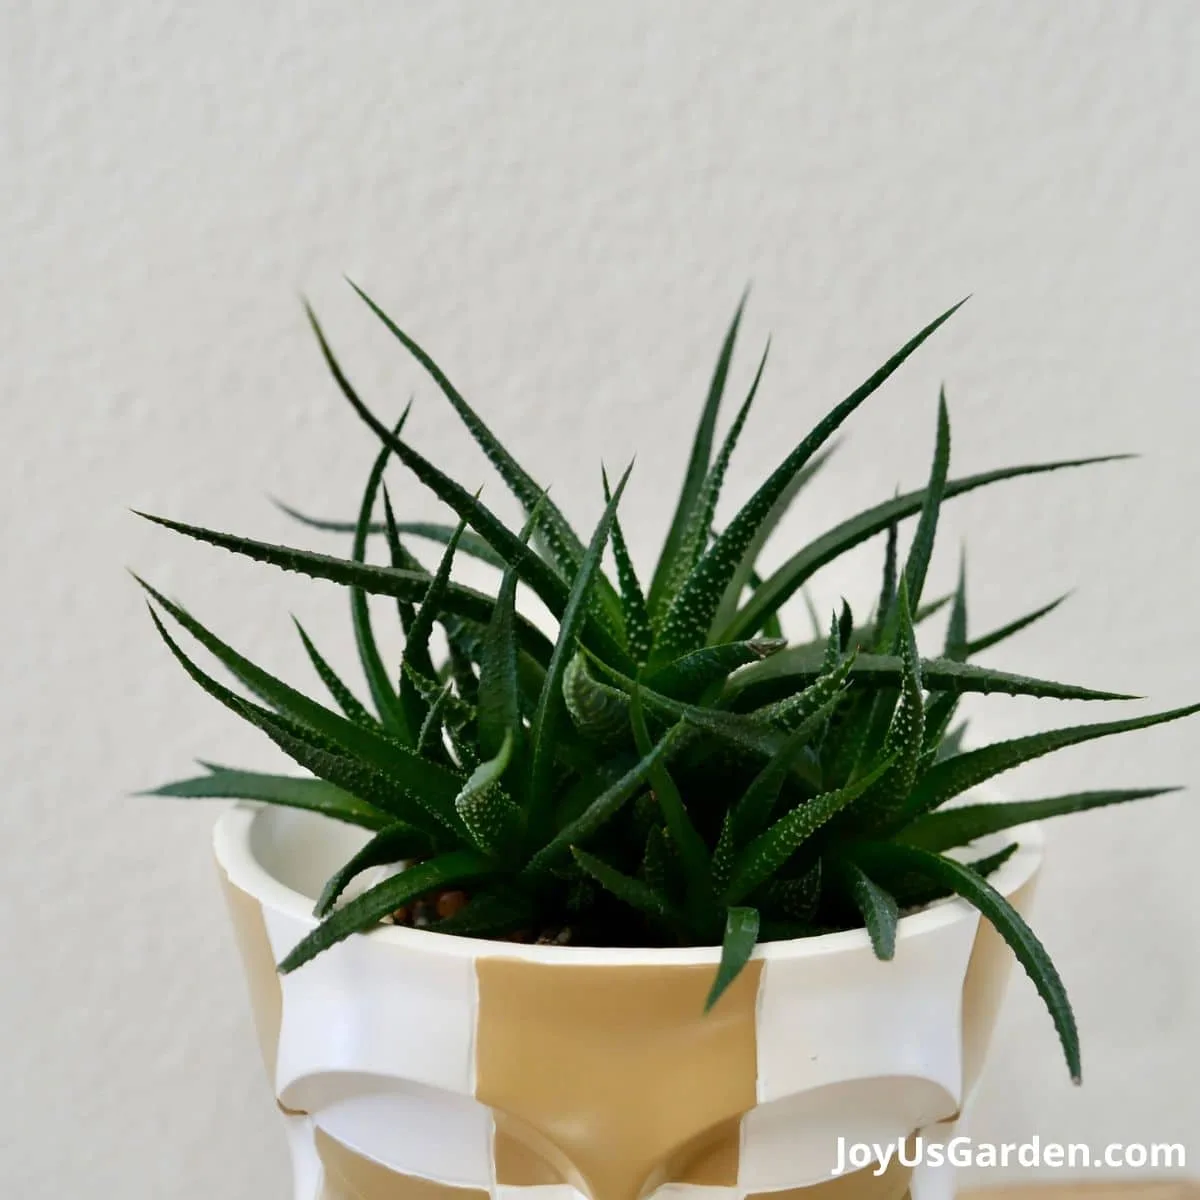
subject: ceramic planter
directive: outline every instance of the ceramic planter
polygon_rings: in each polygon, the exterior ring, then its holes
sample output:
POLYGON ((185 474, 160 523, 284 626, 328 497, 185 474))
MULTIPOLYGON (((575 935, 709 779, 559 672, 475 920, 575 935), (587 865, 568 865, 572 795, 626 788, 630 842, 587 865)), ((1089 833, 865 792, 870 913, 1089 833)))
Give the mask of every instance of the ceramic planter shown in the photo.
MULTIPOLYGON (((293 1151, 296 1200, 631 1200, 739 1200, 772 1194, 808 1200, 951 1200, 953 1177, 926 1167, 834 1176, 840 1141, 888 1144, 917 1133, 932 1141, 950 1137, 976 1083, 1012 959, 995 932, 963 901, 945 901, 901 920, 894 962, 878 963, 862 930, 765 945, 711 1014, 701 1012, 718 953, 715 949, 599 949, 531 946, 450 937, 399 926, 353 937, 282 980, 273 966, 315 923, 310 910, 324 880, 363 841, 361 832, 297 810, 236 806, 216 825, 216 851, 250 985, 257 1033, 293 1151)), ((992 880, 1019 910, 1027 906, 1041 858, 1037 833, 1023 830, 1021 848, 992 880)))

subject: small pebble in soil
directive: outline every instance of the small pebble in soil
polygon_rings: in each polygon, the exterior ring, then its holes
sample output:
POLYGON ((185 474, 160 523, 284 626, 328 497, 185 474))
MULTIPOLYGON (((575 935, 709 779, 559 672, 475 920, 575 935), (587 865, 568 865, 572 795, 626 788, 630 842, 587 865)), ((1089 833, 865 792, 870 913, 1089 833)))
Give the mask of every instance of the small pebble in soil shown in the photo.
POLYGON ((449 890, 441 893, 436 899, 436 912, 438 917, 443 919, 451 917, 460 911, 467 903, 467 894, 460 890, 449 890))

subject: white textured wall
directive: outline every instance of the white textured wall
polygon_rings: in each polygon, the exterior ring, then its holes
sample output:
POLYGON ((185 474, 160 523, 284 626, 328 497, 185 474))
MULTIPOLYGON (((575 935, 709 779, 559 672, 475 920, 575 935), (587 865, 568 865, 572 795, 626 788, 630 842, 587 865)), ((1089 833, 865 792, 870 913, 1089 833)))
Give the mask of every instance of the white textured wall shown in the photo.
MULTIPOLYGON (((206 843, 211 810, 128 795, 187 769, 191 756, 270 763, 268 749, 189 685, 156 642, 124 564, 135 565, 272 665, 301 672, 288 609, 348 654, 345 612, 335 591, 189 546, 126 515, 131 505, 280 539, 293 532, 263 497, 271 492, 325 511, 349 511, 372 446, 324 377, 296 299, 310 293, 369 397, 392 414, 415 389, 414 438, 472 484, 489 476, 440 400, 346 292, 340 272, 359 277, 409 324, 572 513, 598 513, 598 459, 618 465, 639 450, 627 524, 643 557, 656 545, 718 340, 743 284, 755 283, 738 386, 768 330, 776 340, 762 400, 730 475, 732 501, 819 415, 928 318, 969 290, 976 298, 851 425, 843 451, 774 550, 925 475, 938 382, 947 381, 958 470, 1053 456, 1139 449, 1142 461, 960 500, 947 512, 937 573, 948 582, 961 538, 969 538, 979 629, 1078 585, 1064 611, 996 659, 1013 668, 1147 693, 1163 704, 1197 698, 1195 597, 1200 584, 1198 156, 1200 5, 1122 2, 656 3, 74 3, 10 0, 0 14, 4 59, 2 394, 4 636, 0 1176, 6 1194, 257 1200, 286 1196, 284 1146, 252 1048, 250 1025, 206 843)), ((1047 1018, 1024 979, 1014 987, 977 1132, 999 1139, 1186 1141, 1200 1171, 1200 910, 1196 905, 1197 799, 1189 793, 1058 827, 1036 922, 1064 972, 1083 1027, 1086 1087, 1069 1088, 1047 1018)), ((1161 730, 1036 764, 1010 780, 1018 796, 1126 782, 1195 782, 1197 726, 1161 730)), ((980 724, 995 736, 1078 716, 1078 711, 994 699, 980 724)), ((878 548, 820 580, 819 600, 873 595, 878 548)), ((407 511, 432 511, 413 486, 397 485, 407 511)))

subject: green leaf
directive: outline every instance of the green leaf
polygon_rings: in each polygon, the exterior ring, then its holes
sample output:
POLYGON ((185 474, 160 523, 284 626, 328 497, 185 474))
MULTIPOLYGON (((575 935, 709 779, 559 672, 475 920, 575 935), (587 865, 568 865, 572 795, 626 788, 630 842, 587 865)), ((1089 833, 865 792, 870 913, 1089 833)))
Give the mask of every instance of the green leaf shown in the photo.
POLYGON ((706 647, 687 654, 649 674, 646 679, 647 685, 670 698, 691 701, 697 700, 712 686, 722 681, 738 668, 768 658, 787 647, 785 639, 757 638, 751 640, 706 647))
MULTIPOLYGON (((387 328, 414 357, 432 378, 510 490, 532 517, 536 508, 536 527, 560 573, 565 579, 571 579, 578 570, 583 556, 583 545, 560 510, 545 494, 545 490, 517 462, 428 354, 407 334, 352 280, 350 285, 387 328)), ((615 617, 619 617, 619 602, 607 579, 601 579, 600 602, 615 617)), ((505 554, 506 561, 513 561, 505 554)))
MULTIPOLYGON (((367 594, 360 587, 350 586, 350 600, 354 632, 361 663, 376 710, 386 729, 410 744, 415 741, 416 728, 410 726, 403 706, 391 683, 389 670, 384 666, 373 632, 367 594)), ((385 446, 375 458, 364 492, 353 541, 351 560, 358 563, 365 562, 367 536, 366 529, 370 522, 385 467, 390 456, 390 450, 385 446)), ((398 434, 408 414, 408 409, 395 428, 398 434)))
POLYGON ((756 909, 748 907, 729 907, 727 911, 721 958, 714 981, 705 1003, 705 1012, 710 1011, 748 963, 752 955, 759 934, 759 914, 756 909))
POLYGON ((665 896, 643 882, 626 875, 602 860, 576 847, 572 847, 571 851, 577 864, 603 887, 624 903, 655 918, 664 918, 670 916, 670 907, 665 896))
MULTIPOLYGON (((614 514, 611 534, 613 551, 620 589, 624 623, 629 651, 636 664, 640 666, 645 663, 651 651, 653 635, 646 602, 626 542, 618 514, 614 514)), ((607 472, 602 470, 604 494, 606 504, 611 502, 612 498, 607 472)))
POLYGON ((312 811, 343 822, 374 830, 382 829, 391 819, 387 813, 322 779, 284 776, 243 771, 203 763, 209 774, 168 784, 140 794, 186 798, 233 799, 263 802, 312 811))
POLYGON ((563 696, 569 714, 576 729, 590 741, 602 744, 612 744, 627 737, 629 725, 629 697, 617 689, 596 680, 588 670, 585 657, 578 653, 573 656, 566 669, 563 680, 563 696))
POLYGON ((514 744, 514 730, 508 729, 498 753, 492 758, 482 762, 473 772, 455 801, 457 811, 472 840, 478 849, 496 858, 503 859, 518 852, 523 823, 521 811, 503 791, 499 784, 512 759, 514 744))
MULTIPOLYGON (((453 699, 452 687, 450 683, 445 683, 429 703, 419 731, 415 748, 418 756, 445 759, 445 752, 443 738, 445 731, 445 715, 453 699)), ((405 673, 410 677, 416 672, 405 673)))
POLYGON ((872 786, 892 765, 889 760, 885 760, 864 777, 842 788, 821 794, 793 809, 753 840, 740 856, 726 895, 727 902, 737 903, 778 872, 799 847, 822 826, 872 786))
POLYGON ((823 878, 822 861, 819 857, 802 876, 785 879, 774 879, 761 888, 764 911, 769 905, 773 913, 777 909, 786 919, 805 922, 812 920, 820 900, 823 878))
MULTIPOLYGON (((568 587, 554 569, 531 550, 488 509, 466 490, 389 430, 365 405, 350 384, 334 356, 314 315, 309 308, 308 315, 331 373, 347 401, 387 448, 427 487, 482 536, 504 560, 517 568, 522 578, 560 621, 568 598, 568 587)), ((585 621, 582 636, 601 652, 617 661, 629 660, 607 631, 592 622, 585 621)))
POLYGON ((880 960, 889 961, 894 958, 899 911, 899 907, 894 896, 876 883, 856 864, 850 861, 841 861, 838 865, 850 895, 864 920, 875 955, 880 960))
POLYGON ((822 662, 820 673, 803 688, 782 700, 766 704, 755 710, 752 715, 760 720, 769 721, 784 728, 793 729, 805 724, 818 712, 828 716, 832 711, 828 706, 839 699, 857 661, 857 653, 853 653, 841 660, 828 658, 822 662))
POLYGON ((585 651, 589 663, 628 696, 639 692, 647 709, 663 719, 686 722, 693 729, 708 732, 751 752, 769 757, 776 752, 783 740, 782 732, 769 720, 757 713, 744 714, 673 700, 617 671, 585 651))
POLYGON ((289 974, 322 952, 355 933, 371 929, 384 917, 428 892, 461 884, 494 872, 495 864, 485 856, 471 850, 457 850, 415 865, 375 886, 334 912, 294 947, 279 965, 280 973, 289 974))
MULTIPOLYGON (((834 441, 812 457, 808 464, 795 475, 759 525, 741 558, 719 604, 714 622, 714 628, 724 628, 734 616, 746 589, 756 590, 763 582, 755 567, 764 547, 800 493, 831 457, 838 443, 834 441)), ((781 636, 777 614, 773 614, 761 627, 765 636, 781 636)), ((719 535, 714 531, 713 540, 719 535)))
MULTIPOLYGON (((932 883, 925 877, 909 872, 892 872, 887 880, 889 890, 895 895, 902 910, 915 910, 926 907, 953 894, 949 888, 932 883)), ((983 877, 988 878, 1007 862, 1019 848, 1018 843, 1013 842, 990 854, 966 861, 965 865, 983 877)), ((872 870, 884 870, 882 864, 872 863, 872 870)))
POLYGON ((912 621, 906 574, 899 582, 897 610, 897 637, 903 669, 899 698, 891 717, 883 743, 882 752, 884 757, 892 760, 893 765, 869 794, 864 796, 860 806, 871 813, 886 816, 893 812, 905 801, 915 781, 924 742, 925 716, 922 678, 912 621))
POLYGON ((480 751, 486 756, 496 756, 507 739, 514 738, 522 728, 518 663, 517 619, 515 607, 518 580, 516 568, 508 567, 503 576, 492 617, 484 635, 480 661, 478 706, 480 751))
MULTIPOLYGON (((401 671, 399 700, 408 728, 420 731, 428 714, 429 704, 414 682, 414 674, 433 679, 436 673, 429 650, 429 643, 436 623, 442 614, 458 542, 458 537, 452 537, 448 542, 437 569, 417 609, 407 634, 403 656, 403 666, 411 669, 401 671)), ((460 523, 459 533, 466 527, 460 523)))
MULTIPOLYGON (((851 414, 960 306, 956 305, 915 336, 882 367, 833 410, 794 449, 740 511, 704 555, 671 604, 655 653, 665 661, 705 643, 720 601, 756 531, 792 479, 851 414)), ((722 635, 714 641, 738 640, 722 635)))
POLYGON ((596 528, 576 575, 560 620, 559 630, 531 728, 532 760, 528 793, 528 822, 530 832, 538 839, 548 833, 552 811, 551 770, 559 728, 566 711, 562 690, 564 673, 575 652, 616 510, 633 466, 624 473, 596 528))
MULTIPOLYGON (((1107 701, 1136 699, 1138 697, 1034 678, 970 664, 938 659, 921 659, 920 664, 922 678, 927 689, 940 692, 998 694, 1069 700, 1107 701)), ((739 698, 738 709, 778 692, 790 694, 798 687, 809 686, 820 674, 823 667, 810 646, 783 650, 765 662, 747 667, 731 681, 725 699, 739 698)), ((850 672, 851 682, 857 687, 872 689, 895 687, 902 682, 904 674, 903 660, 897 655, 876 655, 859 653, 850 672)))
POLYGON ((746 299, 743 294, 724 340, 711 381, 707 397, 693 441, 688 465, 676 509, 657 564, 648 594, 648 610, 652 617, 658 615, 670 598, 666 592, 706 478, 708 474, 716 423, 746 299))
POLYGON ((783 784, 797 757, 810 744, 841 701, 843 692, 836 688, 818 701, 789 733, 776 753, 754 779, 731 810, 730 830, 734 846, 743 845, 748 838, 760 832, 769 820, 783 784))
MULTIPOLYGON (((387 487, 383 484, 382 488, 385 516, 385 527, 390 563, 393 568, 423 573, 426 569, 403 545, 387 487)), ((402 630, 406 637, 415 619, 415 608, 410 602, 397 598, 396 603, 398 616, 402 630)))
POLYGON ((372 729, 361 726, 327 709, 255 665, 218 638, 185 611, 144 582, 138 580, 149 595, 223 664, 242 683, 283 714, 311 729, 342 753, 362 759, 365 763, 408 788, 419 790, 428 803, 449 802, 458 791, 459 779, 453 772, 421 758, 405 747, 372 729))
MULTIPOLYGON (((456 533, 456 526, 437 522, 393 522, 396 535, 414 537, 445 546, 456 533)), ((272 498, 272 503, 289 517, 310 528, 337 533, 353 533, 357 527, 357 522, 327 519, 310 516, 279 500, 272 498)), ((461 552, 491 566, 503 569, 505 561, 489 544, 476 534, 467 531, 459 538, 459 548, 461 552)), ((366 527, 369 535, 387 534, 389 525, 385 522, 372 522, 366 527)))
POLYGON ((906 564, 904 573, 911 609, 915 610, 920 603, 934 543, 940 508, 946 490, 950 451, 950 429, 944 389, 939 398, 936 448, 930 479, 926 488, 918 525, 906 564))
POLYGON ((967 643, 966 653, 972 657, 1008 639, 1053 612, 1069 597, 1070 593, 1065 593, 1049 603, 979 638, 967 643))
POLYGON ((770 345, 768 341, 748 394, 706 476, 694 508, 668 584, 668 596, 672 599, 693 568, 706 547, 720 493, 731 456, 735 448, 758 390, 766 363, 770 345))
POLYGON ((362 872, 372 868, 427 854, 429 847, 428 839, 418 830, 402 822, 395 822, 383 829, 343 865, 326 883, 314 909, 314 916, 323 917, 328 914, 347 887, 362 872))
POLYGON ((376 721, 321 655, 298 620, 293 617, 293 621, 308 655, 318 675, 346 717, 353 722, 370 727, 377 727, 376 721))
POLYGON ((964 549, 961 556, 959 575, 947 627, 943 657, 952 661, 963 661, 969 656, 967 601, 966 592, 966 554, 964 549))
POLYGON ((1092 791, 1027 801, 967 805, 927 814, 917 819, 896 835, 899 841, 932 851, 942 851, 965 845, 988 835, 1025 824, 1111 805, 1149 798, 1178 791, 1177 787, 1092 791))
POLYGON ((876 651, 887 650, 887 633, 896 596, 897 563, 898 553, 898 524, 894 522, 887 526, 885 555, 880 594, 877 606, 874 632, 870 643, 876 651))
MULTIPOLYGON (((716 897, 711 862, 706 844, 694 824, 678 788, 664 764, 660 760, 651 767, 648 777, 672 843, 679 852, 687 885, 688 909, 694 926, 698 931, 705 929, 716 906, 716 897)), ((630 707, 630 719, 638 752, 644 757, 652 753, 653 746, 645 720, 639 692, 635 690, 630 707)))
MULTIPOLYGON (((417 602, 425 593, 429 582, 428 572, 405 571, 257 541, 138 512, 138 516, 170 530, 257 561, 333 583, 360 588, 369 593, 417 602)), ((446 593, 445 605, 448 612, 484 624, 489 621, 495 604, 490 596, 453 583, 446 593)), ((546 637, 526 620, 519 619, 519 633, 523 646, 537 661, 546 662, 551 652, 546 637)))
POLYGON ((1144 729, 1183 718, 1200 711, 1199 704, 1117 721, 1060 728, 990 745, 945 759, 934 764, 914 788, 900 816, 911 819, 930 811, 956 796, 1003 772, 1059 749, 1116 734, 1144 729))
POLYGON ((150 616, 159 634, 173 655, 193 680, 206 692, 263 732, 289 757, 321 779, 353 795, 374 808, 419 825, 432 833, 442 832, 444 817, 434 815, 435 802, 419 789, 399 781, 357 758, 342 753, 327 739, 298 722, 260 707, 234 693, 201 670, 173 640, 155 611, 150 607, 150 616))
MULTIPOLYGON (((729 641, 750 636, 822 567, 895 523, 922 511, 927 489, 921 489, 895 498, 863 512, 833 528, 799 551, 767 578, 735 616, 718 627, 714 641, 729 641)), ((1130 455, 1114 455, 1005 468, 946 482, 943 499, 955 497, 996 482, 1071 468, 1127 459, 1130 455)))
POLYGON ((665 762, 679 746, 685 727, 681 722, 667 732, 651 751, 594 799, 580 815, 567 823, 533 856, 525 870, 528 875, 544 871, 573 846, 585 842, 600 828, 611 819, 645 782, 654 766, 660 761, 665 762))
MULTIPOLYGON (((1037 988, 1053 1019, 1061 1041, 1073 1082, 1080 1083, 1081 1073, 1079 1041, 1073 1013, 1063 984, 1045 949, 1021 917, 1002 895, 971 869, 953 860, 912 847, 890 844, 872 848, 872 854, 897 866, 907 867, 958 894, 979 909, 1009 945, 1037 988)), ((857 853, 862 854, 865 849, 860 846, 857 853)))

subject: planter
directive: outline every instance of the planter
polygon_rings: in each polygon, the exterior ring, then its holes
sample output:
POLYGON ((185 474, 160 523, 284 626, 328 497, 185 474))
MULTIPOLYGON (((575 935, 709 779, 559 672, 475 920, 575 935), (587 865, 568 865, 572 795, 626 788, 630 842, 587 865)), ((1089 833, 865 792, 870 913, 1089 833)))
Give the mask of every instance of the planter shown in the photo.
MULTIPOLYGON (((715 949, 598 949, 522 945, 450 937, 398 926, 354 936, 282 980, 273 966, 314 923, 311 907, 324 879, 358 847, 362 833, 305 812, 239 805, 220 818, 214 842, 250 986, 261 1049, 291 1141, 297 1200, 522 1200, 634 1200, 653 1192, 663 1200, 722 1200, 782 1192, 812 1200, 950 1200, 954 1180, 942 1171, 894 1165, 880 1178, 869 1169, 835 1178, 840 1141, 887 1144, 918 1132, 929 1141, 949 1137, 975 1086, 1010 967, 1010 952, 972 907, 946 900, 901 920, 894 962, 878 962, 863 930, 764 945, 711 1014, 701 1012, 718 955, 715 949)), ((1024 831, 1021 847, 992 880, 1019 909, 1026 908, 1041 859, 1037 831, 1024 831)))

